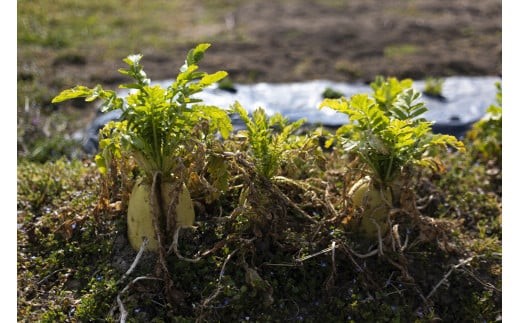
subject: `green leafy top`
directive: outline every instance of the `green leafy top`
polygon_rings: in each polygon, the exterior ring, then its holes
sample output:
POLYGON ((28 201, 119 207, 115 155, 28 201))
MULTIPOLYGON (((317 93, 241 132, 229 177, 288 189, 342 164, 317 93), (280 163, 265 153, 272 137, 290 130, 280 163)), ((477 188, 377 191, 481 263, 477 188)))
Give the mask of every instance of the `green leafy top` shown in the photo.
POLYGON ((490 105, 486 111, 489 116, 490 119, 498 120, 502 121, 502 86, 501 82, 496 82, 495 85, 496 91, 496 95, 495 97, 497 105, 494 104, 490 105))
POLYGON ((359 155, 367 164, 372 174, 383 184, 387 184, 394 180, 404 166, 413 164, 423 166, 437 166, 437 162, 429 155, 431 148, 437 146, 444 148, 451 146, 459 150, 464 150, 464 145, 453 136, 441 134, 431 134, 431 123, 420 117, 427 109, 419 100, 421 94, 410 87, 405 89, 404 85, 411 85, 411 83, 399 82, 392 79, 388 82, 373 83, 374 97, 364 94, 358 94, 353 96, 348 100, 344 98, 334 100, 326 99, 321 103, 320 108, 327 107, 348 115, 350 122, 337 130, 336 136, 342 143, 346 151, 352 151, 359 155))
POLYGON ((122 60, 128 65, 128 69, 119 69, 119 72, 132 78, 135 82, 121 85, 120 88, 132 89, 125 99, 118 97, 115 91, 104 90, 99 84, 92 89, 82 86, 78 86, 63 91, 53 99, 53 103, 61 102, 67 100, 82 97, 89 102, 98 99, 103 99, 102 111, 108 111, 118 109, 122 110, 121 121, 107 125, 113 129, 109 138, 102 138, 100 142, 101 151, 95 158, 102 173, 106 172, 106 159, 122 147, 129 149, 149 180, 157 170, 168 177, 180 158, 187 153, 187 145, 191 138, 193 128, 203 119, 208 120, 211 134, 219 131, 223 137, 227 138, 232 130, 232 126, 227 112, 215 106, 210 106, 202 104, 201 100, 193 98, 196 93, 227 76, 227 72, 221 71, 211 74, 198 71, 198 63, 203 57, 205 51, 209 48, 210 44, 200 44, 188 52, 186 60, 174 82, 166 90, 157 84, 152 86, 140 62, 143 55, 130 55, 122 60), (122 144, 115 143, 120 140, 122 144))
POLYGON ((373 97, 380 106, 385 110, 389 110, 399 94, 404 90, 411 87, 414 82, 410 79, 404 79, 400 81, 394 77, 385 78, 379 75, 375 79, 370 85, 373 91, 373 97))
POLYGON ((502 148, 502 86, 500 82, 495 83, 496 91, 496 104, 492 104, 487 108, 485 116, 472 125, 472 128, 466 133, 466 139, 472 143, 470 152, 471 152, 473 156, 486 162, 494 160, 500 165, 501 164, 502 148))
POLYGON ((271 178, 275 176, 286 154, 288 154, 291 148, 291 135, 306 122, 304 118, 291 123, 279 113, 277 113, 270 117, 267 116, 263 108, 259 108, 254 110, 250 119, 247 111, 236 101, 232 108, 232 112, 236 112, 244 122, 247 130, 247 135, 258 172, 267 178, 271 178))

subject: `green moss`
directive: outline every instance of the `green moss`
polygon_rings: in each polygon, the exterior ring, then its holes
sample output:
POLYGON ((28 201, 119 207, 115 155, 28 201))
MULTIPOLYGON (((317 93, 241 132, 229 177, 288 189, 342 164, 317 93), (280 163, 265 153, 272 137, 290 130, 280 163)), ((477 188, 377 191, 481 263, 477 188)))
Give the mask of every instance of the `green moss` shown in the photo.
POLYGON ((105 313, 109 304, 104 301, 113 290, 104 285, 92 285, 92 277, 103 277, 103 281, 113 281, 115 272, 108 265, 114 238, 117 233, 117 222, 108 219, 106 213, 97 211, 96 207, 100 197, 99 185, 92 185, 99 180, 96 169, 89 163, 85 164, 79 160, 70 161, 60 159, 56 161, 40 164, 21 160, 18 166, 18 281, 20 285, 18 301, 18 310, 19 316, 32 321, 60 321, 76 312, 76 302, 92 294, 98 295, 95 304, 98 318, 100 313, 105 313), (42 294, 46 295, 44 305, 39 298, 42 294))
POLYGON ((107 279, 102 276, 98 276, 91 279, 84 293, 80 299, 79 304, 76 308, 74 314, 75 318, 81 321, 95 321, 101 318, 107 318, 113 304, 107 301, 115 298, 118 291, 116 281, 113 279, 107 279))

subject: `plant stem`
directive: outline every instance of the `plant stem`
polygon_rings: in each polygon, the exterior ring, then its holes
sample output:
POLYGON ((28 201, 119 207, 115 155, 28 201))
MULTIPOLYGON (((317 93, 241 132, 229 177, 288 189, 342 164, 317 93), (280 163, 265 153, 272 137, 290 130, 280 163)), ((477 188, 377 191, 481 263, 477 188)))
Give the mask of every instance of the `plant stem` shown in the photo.
POLYGON ((387 168, 387 173, 386 171, 384 182, 386 183, 389 179, 391 177, 393 164, 394 157, 392 155, 390 158, 390 162, 387 168))
POLYGON ((152 113, 152 126, 153 132, 154 150, 154 154, 155 154, 154 158, 156 161, 158 167, 161 172, 163 171, 162 167, 163 167, 162 155, 160 149, 161 148, 158 142, 158 138, 157 133, 154 115, 155 110, 152 113))

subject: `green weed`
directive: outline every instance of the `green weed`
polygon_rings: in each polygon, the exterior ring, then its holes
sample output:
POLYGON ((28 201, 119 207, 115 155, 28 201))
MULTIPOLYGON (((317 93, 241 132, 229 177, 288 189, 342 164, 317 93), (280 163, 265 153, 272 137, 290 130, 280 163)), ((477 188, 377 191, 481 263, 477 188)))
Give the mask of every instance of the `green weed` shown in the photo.
POLYGON ((442 78, 427 77, 425 81, 425 87, 423 93, 430 96, 435 97, 441 97, 443 92, 443 88, 445 80, 442 78))

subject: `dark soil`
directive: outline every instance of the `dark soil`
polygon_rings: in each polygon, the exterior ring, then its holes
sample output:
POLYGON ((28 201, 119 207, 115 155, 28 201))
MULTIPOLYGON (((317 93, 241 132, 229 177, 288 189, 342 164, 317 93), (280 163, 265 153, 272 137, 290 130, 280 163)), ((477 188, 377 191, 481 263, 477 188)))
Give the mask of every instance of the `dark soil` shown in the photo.
MULTIPOLYGON (((362 0, 347 1, 270 1, 268 6, 262 1, 243 1, 232 10, 225 19, 229 23, 218 34, 207 37, 213 46, 206 55, 203 65, 209 70, 227 70, 234 82, 282 82, 315 79, 327 79, 341 81, 371 81, 377 74, 420 79, 430 76, 473 75, 501 75, 502 64, 501 55, 501 2, 497 0, 471 1, 467 0, 455 1, 423 0, 415 1, 392 0, 388 1, 362 0)), ((172 52, 156 52, 151 48, 143 49, 143 63, 150 77, 155 80, 173 78, 186 52, 194 44, 178 44, 172 52)), ((120 60, 100 62, 95 53, 79 66, 67 61, 56 62, 55 67, 63 73, 80 71, 89 75, 91 80, 109 84, 119 84, 122 79, 116 68, 105 65, 119 64, 120 60)), ((193 33, 199 35, 204 33, 203 26, 193 25, 193 33)))

